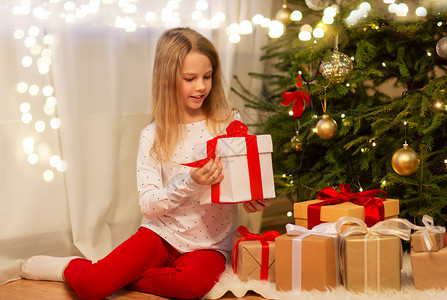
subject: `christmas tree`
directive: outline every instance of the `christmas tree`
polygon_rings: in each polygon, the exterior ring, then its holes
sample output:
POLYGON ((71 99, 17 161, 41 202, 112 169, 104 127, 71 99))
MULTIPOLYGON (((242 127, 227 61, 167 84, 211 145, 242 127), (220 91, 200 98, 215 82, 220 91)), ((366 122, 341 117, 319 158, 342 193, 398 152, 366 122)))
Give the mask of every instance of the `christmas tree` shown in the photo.
POLYGON ((381 1, 366 1, 290 0, 284 5, 300 8, 304 15, 312 16, 315 21, 305 26, 326 29, 322 38, 303 39, 304 22, 293 22, 287 25, 284 34, 264 47, 265 54, 261 59, 270 62, 273 70, 265 74, 253 73, 249 74, 264 81, 265 89, 259 93, 245 89, 241 83, 232 90, 246 101, 246 105, 262 112, 264 116, 262 124, 256 124, 261 132, 272 134, 274 146, 273 158, 277 190, 288 195, 292 202, 316 199, 316 192, 327 186, 337 187, 343 183, 350 183, 353 192, 372 189, 381 189, 387 192, 387 197, 400 199, 400 216, 418 223, 424 214, 432 215, 437 225, 447 225, 447 80, 447 7, 443 1, 431 1, 418 8, 420 1, 406 1, 406 15, 400 14, 398 3, 386 4, 381 1), (320 19, 331 12, 327 6, 335 12, 333 24, 324 24, 320 19))

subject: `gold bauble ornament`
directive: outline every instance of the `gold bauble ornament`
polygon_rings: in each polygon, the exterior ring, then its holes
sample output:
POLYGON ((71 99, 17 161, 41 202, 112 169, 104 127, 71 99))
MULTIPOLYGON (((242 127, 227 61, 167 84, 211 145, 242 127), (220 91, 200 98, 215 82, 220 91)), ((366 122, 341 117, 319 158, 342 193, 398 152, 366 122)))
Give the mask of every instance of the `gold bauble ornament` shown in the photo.
POLYGON ((290 8, 288 8, 286 4, 283 4, 282 8, 281 9, 277 11, 275 19, 280 22, 285 26, 290 25, 292 22, 291 18, 290 18, 292 11, 290 8))
POLYGON ((316 132, 319 137, 326 140, 332 138, 337 134, 338 130, 338 126, 336 122, 336 121, 331 118, 326 114, 324 114, 320 120, 318 122, 316 126, 317 131, 316 132))
POLYGON ((353 70, 353 63, 350 57, 342 53, 337 50, 334 50, 331 55, 323 60, 320 67, 320 71, 323 75, 323 76, 329 80, 339 83, 344 81, 346 76, 353 70))
POLYGON ((404 176, 408 176, 414 174, 418 170, 420 161, 415 151, 409 148, 408 144, 404 143, 402 148, 396 151, 393 155, 391 163, 394 171, 400 175, 404 176))
POLYGON ((298 134, 291 138, 291 148, 296 151, 301 151, 302 149, 303 144, 298 135, 298 134))

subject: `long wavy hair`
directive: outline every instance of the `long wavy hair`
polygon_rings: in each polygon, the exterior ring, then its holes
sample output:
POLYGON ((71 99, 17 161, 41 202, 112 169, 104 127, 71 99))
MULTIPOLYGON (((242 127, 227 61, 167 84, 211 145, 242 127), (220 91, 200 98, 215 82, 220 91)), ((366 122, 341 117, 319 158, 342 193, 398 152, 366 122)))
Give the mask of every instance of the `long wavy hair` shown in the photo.
POLYGON ((188 53, 195 52, 207 56, 211 63, 213 71, 212 76, 212 89, 202 105, 202 109, 205 115, 207 126, 212 133, 217 134, 222 130, 221 126, 232 117, 232 109, 226 98, 223 83, 221 65, 217 52, 213 44, 201 34, 189 28, 174 28, 166 31, 162 34, 157 43, 153 70, 152 93, 152 115, 149 123, 155 122, 156 128, 155 138, 151 153, 155 158, 164 161, 169 161, 174 148, 178 142, 184 135, 185 129, 183 117, 185 109, 181 100, 182 92, 182 70, 184 59, 188 53))

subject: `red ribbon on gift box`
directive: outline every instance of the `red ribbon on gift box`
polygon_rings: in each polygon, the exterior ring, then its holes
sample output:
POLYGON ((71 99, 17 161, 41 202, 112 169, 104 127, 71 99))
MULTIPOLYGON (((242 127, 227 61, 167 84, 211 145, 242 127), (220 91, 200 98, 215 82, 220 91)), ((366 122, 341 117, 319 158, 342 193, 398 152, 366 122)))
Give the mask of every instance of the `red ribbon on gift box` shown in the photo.
POLYGON ((321 223, 320 219, 321 211, 321 207, 327 205, 332 205, 347 202, 351 202, 358 205, 364 206, 365 210, 365 223, 369 228, 379 221, 384 221, 384 206, 383 202, 386 198, 387 194, 385 191, 378 189, 369 190, 356 193, 351 193, 351 188, 349 184, 341 184, 339 188, 341 192, 336 191, 333 187, 327 187, 319 191, 317 194, 318 199, 325 200, 322 202, 311 204, 307 207, 308 219, 308 230, 321 223), (382 198, 375 197, 382 193, 386 195, 382 198))
MULTIPOLYGON (((200 168, 204 166, 210 159, 215 159, 215 152, 218 139, 234 137, 245 137, 247 152, 248 169, 250 182, 250 189, 252 200, 260 200, 264 198, 262 185, 260 163, 259 154, 256 136, 247 134, 248 128, 245 124, 237 120, 231 122, 226 129, 227 134, 221 135, 207 141, 207 157, 203 159, 194 162, 183 164, 184 166, 200 168)), ((211 203, 220 203, 220 184, 218 183, 211 186, 211 203)))
POLYGON ((232 264, 233 270, 237 275, 237 269, 238 247, 239 243, 243 241, 254 240, 259 240, 262 246, 261 257, 261 267, 260 280, 268 280, 269 258, 269 246, 268 241, 273 241, 279 236, 279 232, 275 231, 269 231, 261 235, 252 233, 244 226, 240 226, 237 230, 242 236, 242 238, 238 240, 235 244, 233 248, 232 255, 232 264))

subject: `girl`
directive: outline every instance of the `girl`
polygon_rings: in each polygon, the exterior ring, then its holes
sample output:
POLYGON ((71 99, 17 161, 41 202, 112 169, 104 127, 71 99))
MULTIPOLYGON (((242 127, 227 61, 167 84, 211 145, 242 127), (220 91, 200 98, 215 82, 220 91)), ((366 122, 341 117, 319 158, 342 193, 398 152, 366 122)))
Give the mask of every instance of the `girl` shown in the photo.
MULTIPOLYGON (((222 166, 218 158, 208 161, 202 168, 189 168, 180 164, 193 161, 194 143, 208 140, 221 133, 232 120, 241 118, 230 106, 226 100, 222 83, 220 62, 214 46, 204 36, 189 28, 169 29, 161 35, 157 45, 153 72, 152 93, 152 121, 141 131, 139 151, 137 158, 137 180, 139 196, 139 205, 144 216, 141 226, 135 234, 120 245, 104 258, 95 263, 83 258, 39 256, 32 257, 22 266, 22 277, 37 280, 65 280, 82 299, 102 299, 124 287, 165 297, 186 299, 202 297, 212 288, 225 268, 226 261, 231 261, 231 238, 237 227, 237 205, 200 204, 202 186, 219 183, 222 179, 222 166)), ((269 200, 255 200, 242 204, 247 212, 261 211, 270 204, 269 200)))

